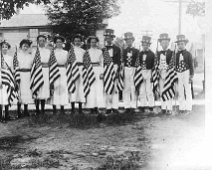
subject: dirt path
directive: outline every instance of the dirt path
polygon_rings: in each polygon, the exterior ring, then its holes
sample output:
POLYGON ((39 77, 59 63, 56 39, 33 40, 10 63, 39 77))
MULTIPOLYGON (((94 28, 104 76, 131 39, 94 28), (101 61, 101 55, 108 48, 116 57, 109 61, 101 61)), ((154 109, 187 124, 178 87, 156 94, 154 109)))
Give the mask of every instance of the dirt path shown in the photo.
MULTIPOLYGON (((144 169, 150 170, 157 169, 173 169, 176 167, 171 156, 175 158, 181 156, 186 148, 194 146, 192 144, 200 142, 203 136, 204 126, 204 106, 194 107, 194 111, 191 115, 170 117, 171 116, 143 116, 139 114, 134 115, 132 120, 120 123, 117 125, 106 122, 88 128, 80 129, 70 127, 70 123, 63 118, 56 120, 50 117, 43 123, 38 123, 32 118, 13 121, 6 124, 0 124, 0 149, 1 169, 49 169, 106 169, 144 169)), ((86 121, 91 120, 86 118, 86 121)))

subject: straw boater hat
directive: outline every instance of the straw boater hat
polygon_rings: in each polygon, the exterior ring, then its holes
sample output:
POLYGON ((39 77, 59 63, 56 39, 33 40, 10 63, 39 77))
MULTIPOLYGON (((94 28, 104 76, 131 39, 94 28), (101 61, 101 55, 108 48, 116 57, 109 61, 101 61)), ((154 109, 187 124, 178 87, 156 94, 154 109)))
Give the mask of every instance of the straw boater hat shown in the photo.
POLYGON ((104 35, 104 36, 108 36, 115 37, 114 32, 114 30, 112 29, 106 29, 104 35))
POLYGON ((126 32, 124 35, 124 40, 131 39, 134 41, 135 39, 132 32, 126 32))
POLYGON ((142 37, 142 42, 141 40, 142 43, 151 44, 151 37, 150 36, 146 36, 146 35, 142 37))
POLYGON ((166 40, 170 41, 170 39, 167 33, 163 33, 159 35, 159 37, 158 41, 161 42, 162 40, 166 40))
POLYGON ((175 40, 175 43, 182 42, 188 43, 188 39, 186 39, 185 35, 181 34, 176 36, 177 40, 176 42, 175 40))
POLYGON ((63 42, 65 42, 65 38, 62 36, 58 34, 56 36, 55 34, 54 40, 53 40, 55 44, 58 39, 59 39, 63 42))

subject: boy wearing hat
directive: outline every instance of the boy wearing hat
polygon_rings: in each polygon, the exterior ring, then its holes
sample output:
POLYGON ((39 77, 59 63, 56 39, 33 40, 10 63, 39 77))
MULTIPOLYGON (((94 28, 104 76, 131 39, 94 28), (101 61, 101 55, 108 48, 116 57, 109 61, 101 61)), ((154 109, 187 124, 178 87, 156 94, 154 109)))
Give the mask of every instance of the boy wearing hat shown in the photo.
POLYGON ((188 114, 191 112, 192 108, 192 102, 191 83, 193 78, 194 72, 193 61, 191 53, 187 51, 185 47, 188 42, 188 41, 185 37, 185 35, 177 35, 177 40, 176 42, 178 47, 178 51, 176 55, 176 69, 178 77, 178 84, 179 104, 179 109, 180 113, 187 114, 188 114))
POLYGON ((140 86, 139 92, 140 106, 143 112, 145 108, 149 110, 149 111, 153 111, 154 101, 153 89, 153 85, 151 81, 152 77, 152 69, 154 68, 154 64, 155 56, 154 54, 149 48, 151 44, 151 37, 147 36, 143 36, 142 39, 142 51, 139 52, 139 57, 142 70, 143 81, 140 86))
MULTIPOLYGON (((174 52, 169 49, 168 48, 170 41, 170 39, 167 33, 164 33, 160 34, 158 41, 160 44, 162 48, 162 50, 158 52, 157 51, 158 63, 159 73, 160 77, 159 82, 160 91, 160 95, 162 95, 163 90, 165 81, 165 78, 167 74, 167 69, 173 54, 173 53, 174 52)), ((172 108, 172 102, 171 100, 165 101, 164 102, 161 98, 161 111, 162 113, 166 113, 166 110, 168 114, 171 114, 172 108)))
MULTIPOLYGON (((105 32, 104 37, 105 35, 104 41, 105 39, 105 46, 106 50, 108 50, 109 55, 112 59, 116 72, 117 72, 119 67, 121 64, 121 52, 120 48, 113 44, 114 36, 115 38, 114 31, 115 30, 110 29, 106 29, 105 32)), ((113 112, 118 112, 118 108, 119 98, 118 89, 115 87, 112 94, 105 94, 106 96, 106 107, 107 111, 106 114, 109 114, 113 112)), ((117 83, 116 81, 115 83, 117 83)))
POLYGON ((124 70, 124 83, 125 87, 124 88, 123 95, 125 106, 126 112, 131 114, 136 107, 136 98, 134 82, 133 77, 134 77, 135 69, 135 65, 136 59, 138 56, 139 50, 135 48, 132 46, 135 39, 132 33, 130 32, 126 32, 124 35, 124 39, 126 43, 127 47, 123 52, 124 70))

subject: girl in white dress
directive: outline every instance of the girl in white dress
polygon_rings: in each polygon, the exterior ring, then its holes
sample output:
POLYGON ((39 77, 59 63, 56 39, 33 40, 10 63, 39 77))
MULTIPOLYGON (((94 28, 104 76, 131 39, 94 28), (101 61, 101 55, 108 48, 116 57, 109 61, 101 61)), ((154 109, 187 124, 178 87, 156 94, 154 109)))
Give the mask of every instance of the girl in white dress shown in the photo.
POLYGON ((64 38, 60 36, 56 36, 54 39, 54 44, 55 42, 56 47, 54 51, 58 66, 59 70, 60 76, 54 83, 54 87, 52 87, 54 90, 52 98, 53 110, 54 115, 56 112, 56 107, 59 106, 61 107, 61 112, 63 115, 64 111, 64 105, 68 104, 68 93, 67 80, 66 69, 66 65, 68 57, 68 52, 64 50, 63 49, 63 44, 65 40, 64 38))
MULTIPOLYGON (((50 50, 45 47, 46 43, 46 36, 42 35, 39 35, 37 38, 38 47, 40 54, 41 58, 42 70, 44 81, 44 83, 42 87, 38 90, 37 95, 35 98, 36 112, 38 116, 40 114, 40 110, 39 106, 41 105, 41 114, 43 115, 45 112, 45 105, 46 101, 50 98, 50 91, 49 74, 49 64, 50 54, 50 50)), ((35 56, 36 49, 33 53, 33 59, 35 56)))
MULTIPOLYGON (((8 99, 7 86, 2 84, 1 74, 1 70, 0 73, 0 120, 3 122, 5 122, 9 120, 10 119, 9 114, 9 106, 8 99), (3 107, 5 107, 5 113, 3 116, 3 107)), ((1 53, 2 56, 3 54, 3 61, 1 58, 1 69, 7 65, 9 68, 13 70, 13 63, 12 56, 8 55, 7 53, 8 51, 11 47, 9 43, 5 41, 4 41, 0 44, 1 50, 2 55, 1 53)))
POLYGON ((30 73, 33 61, 33 56, 30 54, 29 49, 32 43, 30 40, 24 39, 20 42, 20 50, 17 54, 17 58, 19 67, 20 75, 20 86, 19 91, 20 93, 18 105, 18 116, 20 119, 21 115, 21 104, 25 105, 24 106, 24 116, 29 116, 28 108, 28 104, 31 104, 35 102, 33 102, 32 93, 30 87, 30 73))
POLYGON ((80 76, 77 80, 76 83, 76 89, 74 93, 70 93, 70 98, 72 109, 72 114, 76 113, 75 112, 75 103, 79 103, 79 112, 81 115, 82 111, 82 103, 85 103, 85 98, 83 88, 83 79, 82 75, 83 71, 83 58, 85 51, 85 50, 81 48, 82 42, 82 37, 79 35, 75 35, 73 39, 74 47, 74 52, 76 56, 76 58, 77 64, 79 68, 80 76))
POLYGON ((103 85, 103 57, 102 50, 100 50, 97 46, 98 41, 99 43, 99 39, 95 36, 90 36, 87 41, 90 46, 89 50, 88 50, 91 61, 95 75, 95 80, 91 87, 90 92, 87 97, 86 103, 86 107, 91 109, 91 113, 99 114, 98 109, 98 108, 102 108, 105 107, 104 97, 103 96, 104 92, 103 85))

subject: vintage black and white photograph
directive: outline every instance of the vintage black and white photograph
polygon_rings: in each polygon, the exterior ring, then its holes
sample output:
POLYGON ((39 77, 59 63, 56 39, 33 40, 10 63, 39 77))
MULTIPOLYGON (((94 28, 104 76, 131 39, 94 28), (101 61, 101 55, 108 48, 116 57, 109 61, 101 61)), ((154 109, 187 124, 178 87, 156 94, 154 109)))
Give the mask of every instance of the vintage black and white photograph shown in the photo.
MULTIPOLYGON (((211 156, 206 154, 211 143, 206 141, 207 121, 212 129, 212 124, 207 117, 205 107, 206 103, 210 107, 210 102, 205 101, 205 92, 211 90, 209 85, 207 90, 205 83, 206 68, 212 69, 206 57, 210 57, 210 48, 205 42, 212 42, 208 34, 212 27, 206 16, 212 14, 212 4, 203 0, 0 0, 0 145, 0 170, 125 170, 212 170, 211 156)), ((211 82, 209 73, 206 80, 211 82)))

